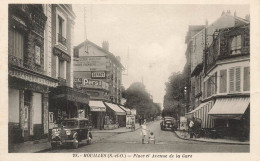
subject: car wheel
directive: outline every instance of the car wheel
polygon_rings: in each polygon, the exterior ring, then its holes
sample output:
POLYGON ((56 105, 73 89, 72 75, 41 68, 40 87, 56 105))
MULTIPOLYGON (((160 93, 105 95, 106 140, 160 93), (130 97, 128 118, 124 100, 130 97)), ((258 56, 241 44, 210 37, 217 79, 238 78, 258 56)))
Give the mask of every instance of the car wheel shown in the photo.
POLYGON ((74 149, 77 149, 79 144, 79 143, 77 139, 78 138, 74 138, 72 145, 74 149))
POLYGON ((57 148, 57 144, 55 143, 51 143, 51 145, 52 149, 53 149, 57 148))

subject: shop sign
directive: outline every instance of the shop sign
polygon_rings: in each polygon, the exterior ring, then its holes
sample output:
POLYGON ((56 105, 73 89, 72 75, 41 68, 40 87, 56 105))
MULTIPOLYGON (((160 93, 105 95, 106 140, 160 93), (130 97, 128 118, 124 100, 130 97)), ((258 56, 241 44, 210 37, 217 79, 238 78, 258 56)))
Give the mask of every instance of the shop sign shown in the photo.
POLYGON ((91 78, 94 79, 105 79, 106 77, 106 72, 104 71, 102 72, 91 72, 91 78))
POLYGON ((103 71, 101 70, 105 71, 107 68, 107 61, 106 57, 91 57, 87 56, 89 57, 81 57, 77 60, 79 61, 74 61, 74 71, 103 71))
POLYGON ((36 83, 52 87, 56 87, 58 84, 58 83, 42 78, 41 78, 37 76, 22 72, 21 71, 9 70, 9 75, 14 77, 22 79, 27 81, 36 83))
POLYGON ((126 126, 127 128, 131 128, 133 122, 134 124, 135 122, 135 116, 133 115, 126 115, 126 126))
POLYGON ((94 106, 90 107, 90 110, 93 112, 105 112, 106 111, 106 107, 97 107, 94 106))
POLYGON ((187 130, 188 129, 187 122, 187 118, 185 117, 180 117, 180 130, 187 130))

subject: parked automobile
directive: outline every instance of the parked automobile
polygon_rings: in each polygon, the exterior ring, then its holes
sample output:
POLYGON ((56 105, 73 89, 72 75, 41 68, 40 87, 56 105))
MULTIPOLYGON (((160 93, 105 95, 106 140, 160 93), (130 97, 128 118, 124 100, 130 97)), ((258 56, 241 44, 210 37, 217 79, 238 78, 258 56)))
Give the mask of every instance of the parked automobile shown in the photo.
POLYGON ((173 131, 177 129, 178 125, 176 119, 172 117, 163 117, 161 123, 160 122, 161 130, 173 130, 173 131))
POLYGON ((87 144, 91 144, 92 136, 91 131, 90 133, 91 125, 89 124, 89 120, 85 118, 70 118, 72 119, 67 119, 63 121, 59 127, 56 127, 52 129, 51 140, 51 144, 52 148, 56 148, 58 145, 62 145, 69 144, 74 148, 78 148, 79 142, 85 140, 87 141, 87 144))

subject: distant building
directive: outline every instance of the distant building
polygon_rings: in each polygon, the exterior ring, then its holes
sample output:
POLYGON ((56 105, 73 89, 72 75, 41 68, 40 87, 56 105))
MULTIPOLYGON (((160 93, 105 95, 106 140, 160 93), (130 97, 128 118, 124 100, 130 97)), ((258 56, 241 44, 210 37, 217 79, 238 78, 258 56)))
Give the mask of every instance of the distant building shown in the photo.
MULTIPOLYGON (((81 89, 87 92, 90 96, 91 103, 93 103, 90 108, 92 113, 92 121, 95 127, 102 129, 105 122, 104 120, 105 116, 106 109, 105 107, 93 108, 102 105, 103 101, 120 104, 121 100, 121 93, 122 73, 123 67, 120 61, 120 57, 116 57, 113 53, 109 52, 109 43, 106 41, 103 42, 101 47, 90 41, 86 40, 74 48, 74 87, 81 89)), ((115 115, 114 122, 115 124, 118 117, 116 117, 115 115)))

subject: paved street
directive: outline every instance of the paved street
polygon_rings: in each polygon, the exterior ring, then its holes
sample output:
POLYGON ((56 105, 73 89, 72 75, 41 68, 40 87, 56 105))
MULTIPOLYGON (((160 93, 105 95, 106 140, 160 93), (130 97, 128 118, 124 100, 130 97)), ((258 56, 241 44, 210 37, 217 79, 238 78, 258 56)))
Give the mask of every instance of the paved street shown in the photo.
POLYGON ((86 143, 81 143, 78 149, 72 149, 69 147, 62 147, 54 150, 50 149, 45 150, 44 152, 62 153, 66 152, 70 153, 74 153, 81 152, 79 153, 92 152, 131 152, 129 153, 136 152, 249 152, 249 145, 241 145, 221 144, 215 143, 199 142, 179 139, 176 134, 170 131, 164 131, 160 130, 159 121, 149 123, 148 128, 155 133, 156 139, 156 144, 141 144, 141 140, 140 129, 139 129, 134 132, 120 133, 122 134, 114 133, 94 133, 94 140, 98 140, 95 143, 95 141, 90 145, 86 145, 86 143))

